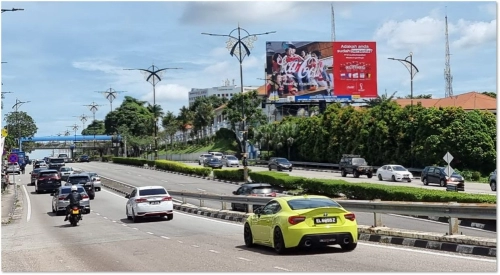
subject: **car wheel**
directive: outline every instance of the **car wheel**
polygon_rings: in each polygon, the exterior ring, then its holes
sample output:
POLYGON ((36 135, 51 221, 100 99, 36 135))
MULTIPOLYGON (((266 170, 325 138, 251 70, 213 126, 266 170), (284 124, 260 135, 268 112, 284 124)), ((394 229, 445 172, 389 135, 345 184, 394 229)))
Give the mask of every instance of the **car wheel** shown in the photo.
POLYGON ((272 169, 269 165, 269 168, 268 166, 270 172, 272 169))
POLYGON ((167 221, 174 219, 173 218, 173 214, 167 214, 166 217, 167 217, 167 221))
POLYGON ((341 175, 342 177, 346 177, 347 174, 345 170, 341 170, 341 175))
POLYGON ((253 246, 253 236, 251 230, 251 229, 248 223, 245 223, 244 228, 244 240, 246 247, 250 248, 251 247, 253 246))
POLYGON ((490 183, 490 187, 492 191, 496 191, 496 183, 497 182, 493 181, 490 183))
POLYGON ((394 175, 391 177, 391 178, 393 182, 396 182, 396 179, 394 175))
POLYGON ((359 178, 359 174, 357 170, 354 170, 353 175, 354 178, 359 178))
POLYGON ((53 204, 52 206, 52 213, 56 213, 56 209, 55 211, 53 204))
POLYGON ((134 211, 132 208, 132 219, 134 223, 135 223, 139 222, 139 217, 136 216, 134 211))
POLYGON ((289 172, 292 172, 292 169, 289 169, 289 172))
POLYGON ((368 174, 367 175, 368 178, 372 178, 373 176, 374 175, 370 173, 368 174))
POLYGON ((231 204, 231 210, 233 211, 237 211, 237 209, 234 204, 231 204))
POLYGON ((347 244, 342 244, 340 245, 343 250, 348 251, 352 251, 357 247, 357 243, 351 243, 347 244))
POLYGON ((444 180, 440 180, 440 186, 442 187, 446 187, 447 184, 446 184, 444 180))
POLYGON ((425 179, 424 177, 423 182, 424 183, 422 184, 427 185, 429 184, 426 177, 425 179))
POLYGON ((127 220, 132 220, 132 218, 129 214, 128 211, 128 207, 126 207, 126 214, 127 220))
POLYGON ((413 181, 410 179, 406 182, 411 183, 413 181))
POLYGON ((274 229, 273 240, 273 247, 278 254, 284 254, 286 250, 284 241, 282 233, 279 227, 277 227, 274 229))
POLYGON ((377 176, 379 181, 382 181, 382 178, 380 174, 377 175, 379 176, 377 176))

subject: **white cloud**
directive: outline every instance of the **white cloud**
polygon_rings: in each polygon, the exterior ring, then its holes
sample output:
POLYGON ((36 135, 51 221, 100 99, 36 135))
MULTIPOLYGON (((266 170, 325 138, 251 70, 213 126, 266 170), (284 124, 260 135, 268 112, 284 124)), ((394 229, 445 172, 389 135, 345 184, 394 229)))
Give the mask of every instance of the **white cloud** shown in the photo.
POLYGON ((497 11, 497 3, 490 3, 483 5, 479 6, 479 10, 483 12, 487 13, 495 17, 496 19, 497 11))
POLYGON ((457 25, 457 29, 460 34, 460 38, 452 43, 453 46, 459 48, 467 48, 480 47, 486 43, 495 42, 497 39, 496 19, 489 22, 473 22, 467 21, 460 19, 457 25))
MULTIPOLYGON (((188 99, 188 93, 190 89, 181 85, 175 84, 167 84, 163 85, 159 84, 156 87, 156 102, 167 101, 180 101, 184 104, 188 99)), ((153 90, 141 98, 141 100, 146 100, 152 103, 153 101, 153 90)))

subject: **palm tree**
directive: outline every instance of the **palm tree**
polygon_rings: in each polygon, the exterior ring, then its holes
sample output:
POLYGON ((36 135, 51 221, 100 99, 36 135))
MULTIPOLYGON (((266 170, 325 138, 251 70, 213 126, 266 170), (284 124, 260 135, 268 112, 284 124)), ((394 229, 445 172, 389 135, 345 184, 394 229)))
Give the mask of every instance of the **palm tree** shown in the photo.
POLYGON ((179 127, 179 131, 180 129, 183 133, 183 138, 185 143, 187 141, 187 137, 186 134, 188 126, 192 124, 194 116, 194 113, 186 107, 184 105, 180 110, 177 120, 180 122, 179 127))
POLYGON ((169 111, 163 116, 162 121, 162 126, 164 129, 166 135, 170 137, 171 143, 172 145, 174 134, 178 131, 179 127, 179 122, 173 112, 169 111))
POLYGON ((368 100, 362 100, 367 104, 366 107, 371 108, 379 105, 383 105, 393 100, 395 95, 398 92, 396 91, 390 96, 388 96, 387 91, 387 89, 384 94, 380 95, 377 96, 377 98, 368 100))

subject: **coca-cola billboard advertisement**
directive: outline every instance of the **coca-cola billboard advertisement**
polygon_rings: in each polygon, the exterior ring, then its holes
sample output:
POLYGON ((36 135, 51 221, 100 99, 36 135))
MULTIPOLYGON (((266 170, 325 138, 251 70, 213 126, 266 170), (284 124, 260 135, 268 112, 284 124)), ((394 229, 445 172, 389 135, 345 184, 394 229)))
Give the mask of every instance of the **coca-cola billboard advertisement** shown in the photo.
POLYGON ((273 101, 282 98, 293 96, 316 95, 333 96, 333 53, 332 42, 298 42, 281 41, 277 42, 266 42, 267 61, 266 62, 266 89, 268 98, 273 101))
POLYGON ((335 91, 335 95, 340 96, 350 95, 354 98, 372 98, 377 97, 378 93, 377 88, 377 69, 376 42, 333 42, 333 49, 334 67, 333 71, 335 91))

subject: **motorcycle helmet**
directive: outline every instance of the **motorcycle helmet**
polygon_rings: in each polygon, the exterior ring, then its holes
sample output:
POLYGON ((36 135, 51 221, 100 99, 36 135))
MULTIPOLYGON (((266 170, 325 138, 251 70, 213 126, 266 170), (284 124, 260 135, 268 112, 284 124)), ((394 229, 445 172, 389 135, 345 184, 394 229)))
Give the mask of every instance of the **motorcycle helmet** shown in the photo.
POLYGON ((71 189, 72 193, 73 191, 77 191, 78 189, 76 185, 72 185, 71 189))

